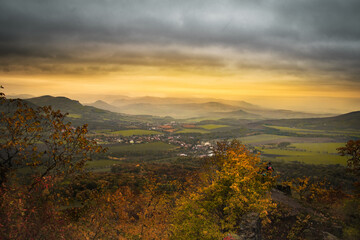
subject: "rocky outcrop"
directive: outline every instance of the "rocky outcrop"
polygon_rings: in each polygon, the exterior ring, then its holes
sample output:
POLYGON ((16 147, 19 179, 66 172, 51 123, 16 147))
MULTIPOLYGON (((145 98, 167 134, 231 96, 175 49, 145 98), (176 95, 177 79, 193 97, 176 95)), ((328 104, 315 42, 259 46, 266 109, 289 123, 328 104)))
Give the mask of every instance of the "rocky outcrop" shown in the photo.
POLYGON ((327 240, 339 240, 339 238, 327 232, 323 232, 323 234, 324 238, 322 239, 327 240))
POLYGON ((241 221, 237 235, 234 236, 233 239, 240 240, 262 240, 261 231, 261 220, 258 213, 249 213, 245 215, 244 215, 241 221))

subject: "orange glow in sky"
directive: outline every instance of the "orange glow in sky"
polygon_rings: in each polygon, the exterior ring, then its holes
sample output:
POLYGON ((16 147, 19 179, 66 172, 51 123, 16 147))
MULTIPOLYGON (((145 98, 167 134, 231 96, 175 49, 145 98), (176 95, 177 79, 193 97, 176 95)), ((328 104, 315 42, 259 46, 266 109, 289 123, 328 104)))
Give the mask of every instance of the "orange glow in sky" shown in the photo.
POLYGON ((360 110, 360 38, 358 33, 360 18, 355 4, 339 4, 334 1, 327 3, 326 12, 321 1, 190 1, 121 1, 71 0, 50 1, 46 4, 36 1, 1 1, 0 6, 1 39, 0 44, 0 84, 4 86, 6 95, 30 94, 34 96, 45 95, 61 95, 87 102, 103 99, 108 95, 218 98, 250 101, 259 105, 308 111, 337 112, 360 110))

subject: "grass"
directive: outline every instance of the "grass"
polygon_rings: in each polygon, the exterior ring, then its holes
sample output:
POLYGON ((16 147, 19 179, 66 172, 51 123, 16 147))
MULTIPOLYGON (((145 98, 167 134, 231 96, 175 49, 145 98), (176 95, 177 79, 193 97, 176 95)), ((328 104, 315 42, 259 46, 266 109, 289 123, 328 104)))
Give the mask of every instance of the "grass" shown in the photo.
MULTIPOLYGON (((296 161, 311 164, 337 164, 346 165, 347 157, 344 157, 337 154, 337 148, 345 145, 345 143, 321 142, 303 142, 301 143, 292 143, 290 147, 286 149, 274 148, 263 148, 257 147, 258 150, 261 150, 263 155, 261 158, 273 160, 296 161)), ((267 134, 261 134, 259 135, 249 136, 238 139, 246 144, 251 144, 256 145, 263 144, 271 142, 276 143, 276 142, 287 141, 289 142, 301 140, 302 138, 298 137, 294 138, 290 138, 287 136, 283 136, 267 134)), ((276 127, 279 129, 286 130, 298 131, 301 129, 282 127, 276 127)), ((318 133, 324 131, 316 130, 308 130, 311 131, 318 133)), ((316 141, 315 137, 312 141, 316 141)))
POLYGON ((209 133, 209 131, 202 129, 184 129, 176 132, 177 133, 199 133, 203 134, 205 133, 209 133))
POLYGON ((141 152, 139 151, 146 152, 151 152, 166 151, 171 150, 176 148, 176 146, 162 142, 155 142, 151 143, 138 144, 128 145, 118 145, 110 146, 109 148, 109 152, 115 153, 126 152, 141 152))
POLYGON ((337 155, 319 154, 313 154, 315 155, 304 156, 298 157, 300 156, 282 157, 278 158, 281 159, 285 161, 296 161, 305 163, 310 164, 338 164, 343 165, 345 166, 347 162, 347 158, 342 156, 337 155))
POLYGON ((287 132, 301 134, 313 134, 317 135, 322 134, 320 135, 337 136, 341 135, 340 136, 344 135, 351 136, 360 136, 360 132, 358 131, 348 131, 334 130, 330 131, 324 130, 320 130, 306 129, 287 127, 279 126, 275 126, 265 125, 266 127, 275 129, 279 130, 283 132, 287 132))
POLYGON ((95 168, 106 168, 111 166, 111 165, 120 163, 120 161, 118 160, 111 160, 106 159, 102 160, 98 160, 90 161, 86 162, 86 168, 92 169, 95 168))
POLYGON ((185 128, 176 132, 177 133, 208 133, 210 132, 204 129, 190 128, 185 128))
POLYGON ((189 123, 199 122, 207 120, 219 120, 223 118, 224 117, 201 117, 197 118, 193 118, 185 119, 184 122, 189 123))
POLYGON ((286 149, 261 149, 259 148, 266 157, 270 157, 281 160, 288 161, 296 161, 305 163, 310 164, 337 164, 346 165, 347 157, 345 157, 335 154, 333 147, 340 143, 299 143, 297 144, 292 144, 296 147, 302 147, 304 148, 286 149), (321 147, 325 147, 323 148, 328 150, 327 154, 326 152, 321 150, 321 147), (307 150, 303 149, 306 148, 307 150))
POLYGON ((98 129, 96 130, 92 130, 96 133, 108 133, 112 131, 109 129, 98 129))
POLYGON ((204 129, 211 130, 220 128, 229 127, 228 125, 224 125, 212 124, 208 124, 204 125, 200 125, 198 126, 204 129))
POLYGON ((162 134, 161 132, 148 130, 136 129, 132 129, 134 130, 123 130, 112 132, 110 132, 110 134, 126 136, 141 135, 155 135, 162 134))
POLYGON ((78 119, 79 119, 83 116, 80 114, 68 114, 67 116, 71 118, 78 119))
MULTIPOLYGON (((287 156, 308 156, 313 154, 312 152, 300 151, 295 150, 281 149, 276 148, 272 149, 265 148, 260 150, 266 154, 274 155, 287 156)), ((258 149, 260 149, 259 147, 258 149)))
POLYGON ((288 138, 287 136, 283 136, 267 134, 259 134, 261 135, 256 135, 239 138, 239 139, 242 143, 247 144, 261 143, 263 142, 275 140, 288 138))
POLYGON ((339 152, 336 149, 345 145, 345 143, 296 143, 292 144, 296 149, 300 149, 312 152, 322 153, 326 153, 335 154, 339 152))
POLYGON ((303 133, 322 133, 325 131, 319 130, 303 129, 287 127, 279 126, 269 126, 267 125, 266 127, 272 128, 282 131, 290 132, 303 133))

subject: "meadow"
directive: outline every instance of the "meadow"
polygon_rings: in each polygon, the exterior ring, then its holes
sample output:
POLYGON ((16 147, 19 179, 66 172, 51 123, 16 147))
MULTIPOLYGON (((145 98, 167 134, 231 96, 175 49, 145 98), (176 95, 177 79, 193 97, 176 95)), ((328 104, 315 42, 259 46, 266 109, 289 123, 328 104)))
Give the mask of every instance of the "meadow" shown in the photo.
POLYGON ((131 152, 135 153, 138 152, 155 152, 172 150, 176 148, 178 148, 174 145, 169 144, 162 142, 153 142, 151 143, 136 144, 128 145, 114 145, 109 147, 109 153, 114 153, 131 152))
POLYGON ((282 132, 286 132, 298 134, 309 134, 316 135, 335 136, 351 136, 360 137, 360 132, 358 131, 337 130, 330 130, 332 131, 325 130, 321 130, 307 129, 288 127, 280 126, 276 126, 264 125, 265 127, 274 129, 278 130, 282 132))
POLYGON ((222 119, 224 117, 199 117, 197 118, 192 118, 184 119, 183 122, 188 123, 194 123, 204 121, 210 120, 214 121, 222 119))
POLYGON ((333 142, 335 143, 295 143, 290 146, 294 146, 296 149, 300 149, 312 152, 320 153, 337 154, 338 152, 336 149, 345 145, 345 143, 337 143, 333 142))
POLYGON ((266 127, 272 128, 282 131, 288 132, 303 133, 322 133, 325 131, 320 130, 304 129, 288 127, 278 126, 272 126, 266 125, 266 127))
POLYGON ((344 145, 344 143, 296 143, 285 149, 274 148, 258 147, 257 148, 265 158, 267 161, 272 160, 281 160, 287 162, 291 161, 295 161, 304 163, 309 164, 335 164, 346 165, 347 157, 341 156, 338 154, 336 148, 344 145))
POLYGON ((224 125, 212 124, 208 124, 204 125, 198 125, 198 127, 209 130, 217 129, 220 128, 229 127, 228 125, 224 125))
POLYGON ((242 137, 237 140, 241 141, 244 144, 264 144, 268 142, 280 142, 285 139, 290 138, 286 136, 275 135, 269 134, 260 134, 258 135, 254 135, 250 136, 242 137))
POLYGON ((73 114, 68 114, 67 117, 71 118, 78 119, 82 118, 82 115, 81 114, 77 114, 71 113, 73 114))
MULTIPOLYGON (((238 139, 244 144, 251 145, 261 152, 263 159, 267 161, 283 161, 288 162, 295 161, 310 164, 335 164, 346 165, 347 157, 343 157, 338 154, 337 148, 345 145, 345 142, 336 142, 336 138, 326 137, 302 137, 286 136, 271 134, 257 134, 259 135, 246 136, 238 139), (281 148, 277 145, 282 142, 287 142, 291 144, 285 148, 281 148)), ((296 129, 284 127, 280 127, 279 129, 297 131, 300 129, 296 129)), ((319 130, 314 130, 313 133, 326 132, 319 130)))
POLYGON ((134 129, 130 130, 123 130, 111 132, 109 132, 109 134, 125 136, 125 137, 129 136, 138 135, 155 135, 162 134, 161 132, 149 130, 137 129, 134 129))
POLYGON ((208 133, 210 132, 204 129, 197 129, 193 128, 189 129, 190 128, 187 128, 180 130, 175 133, 199 133, 203 134, 208 133))

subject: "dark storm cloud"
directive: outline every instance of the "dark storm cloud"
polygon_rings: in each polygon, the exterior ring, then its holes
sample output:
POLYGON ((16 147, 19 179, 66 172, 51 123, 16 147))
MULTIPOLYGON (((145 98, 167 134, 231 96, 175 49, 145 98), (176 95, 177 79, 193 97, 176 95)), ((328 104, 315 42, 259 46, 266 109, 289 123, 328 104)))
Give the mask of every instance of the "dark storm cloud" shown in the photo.
POLYGON ((360 0, 263 0, 203 1, 197 0, 180 1, 92 0, 63 0, 59 1, 43 0, 1 0, 0 5, 0 54, 2 62, 15 61, 20 65, 24 58, 48 59, 57 62, 82 62, 87 63, 96 60, 124 64, 151 64, 151 60, 158 64, 176 64, 182 61, 186 64, 223 65, 218 61, 229 58, 225 55, 216 60, 212 55, 206 61, 206 53, 194 53, 192 49, 204 49, 214 47, 221 49, 230 49, 237 56, 234 60, 240 65, 248 64, 240 56, 246 54, 255 56, 251 65, 258 63, 260 68, 267 63, 269 67, 282 68, 287 71, 292 68, 301 71, 328 71, 344 75, 350 80, 357 81, 360 67, 360 0), (144 46, 149 49, 140 54, 136 46, 144 46), (113 54, 101 55, 102 51, 112 49, 113 54), (263 55, 270 56, 273 60, 264 62, 263 55), (159 51, 163 46, 168 52, 159 51), (88 56, 98 52, 94 57, 88 56))

